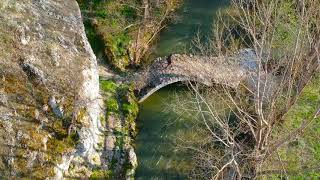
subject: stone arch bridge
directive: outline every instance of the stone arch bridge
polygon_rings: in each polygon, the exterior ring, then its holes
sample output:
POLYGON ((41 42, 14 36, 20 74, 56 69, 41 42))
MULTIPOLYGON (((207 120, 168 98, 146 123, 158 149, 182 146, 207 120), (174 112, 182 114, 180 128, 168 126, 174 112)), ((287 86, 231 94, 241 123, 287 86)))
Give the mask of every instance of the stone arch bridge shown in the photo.
POLYGON ((204 84, 204 85, 211 86, 215 84, 222 84, 227 85, 231 87, 237 87, 239 83, 247 78, 247 68, 239 64, 239 60, 237 64, 229 57, 230 61, 226 61, 225 58, 187 55, 174 54, 170 56, 170 61, 167 57, 159 58, 147 69, 140 72, 134 77, 134 81, 136 86, 139 102, 143 101, 155 92, 165 86, 178 82, 188 81, 192 81, 204 84))

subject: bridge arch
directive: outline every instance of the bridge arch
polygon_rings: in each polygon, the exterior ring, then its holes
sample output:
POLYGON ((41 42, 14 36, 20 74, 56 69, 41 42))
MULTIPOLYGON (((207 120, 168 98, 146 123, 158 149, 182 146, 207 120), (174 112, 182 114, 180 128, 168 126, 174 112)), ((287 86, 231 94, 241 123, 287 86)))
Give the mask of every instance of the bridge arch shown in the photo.
POLYGON ((192 56, 175 54, 171 56, 171 64, 168 63, 167 57, 162 58, 158 58, 150 67, 150 68, 139 74, 135 81, 136 85, 136 89, 138 93, 138 101, 142 102, 154 93, 160 89, 168 85, 178 82, 186 82, 190 81, 199 83, 203 84, 207 86, 211 86, 214 84, 224 84, 231 87, 237 87, 240 82, 246 78, 246 70, 238 64, 226 63, 225 59, 214 57, 192 56))
POLYGON ((199 80, 191 79, 188 77, 178 77, 176 78, 171 78, 171 79, 158 84, 156 86, 152 87, 146 87, 146 89, 142 89, 138 96, 138 102, 140 103, 147 99, 149 97, 156 92, 162 88, 175 83, 182 82, 190 82, 190 81, 199 83, 203 84, 207 86, 211 86, 213 84, 209 83, 199 80))

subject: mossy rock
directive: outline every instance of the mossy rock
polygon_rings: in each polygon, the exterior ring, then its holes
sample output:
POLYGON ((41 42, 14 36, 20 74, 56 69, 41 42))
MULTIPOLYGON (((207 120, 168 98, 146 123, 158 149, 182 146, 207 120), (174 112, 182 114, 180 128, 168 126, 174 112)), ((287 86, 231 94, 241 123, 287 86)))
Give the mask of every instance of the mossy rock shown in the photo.
POLYGON ((117 85, 112 81, 107 81, 101 80, 100 83, 100 89, 104 91, 104 92, 108 92, 115 93, 117 88, 117 85))
POLYGON ((94 170, 91 175, 89 179, 92 180, 104 180, 102 179, 108 180, 112 178, 112 171, 108 170, 94 170))

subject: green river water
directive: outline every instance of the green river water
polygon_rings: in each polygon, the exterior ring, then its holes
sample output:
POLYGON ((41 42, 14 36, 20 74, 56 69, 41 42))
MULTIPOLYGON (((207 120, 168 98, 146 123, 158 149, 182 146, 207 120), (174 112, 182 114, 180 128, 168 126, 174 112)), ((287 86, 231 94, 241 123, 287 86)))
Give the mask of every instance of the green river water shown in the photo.
MULTIPOLYGON (((140 105, 140 113, 137 121, 139 129, 138 135, 136 139, 136 151, 139 164, 136 174, 136 179, 140 180, 171 179, 186 179, 191 169, 191 158, 189 154, 185 152, 183 153, 177 150, 174 145, 176 138, 182 134, 187 134, 191 123, 191 118, 185 117, 180 117, 172 110, 168 109, 168 104, 174 103, 174 96, 172 95, 183 97, 187 92, 186 88, 175 85, 171 85, 163 88, 155 93, 142 103, 140 105)), ((155 47, 154 57, 165 56, 174 53, 181 53, 188 52, 191 43, 197 32, 201 32, 205 36, 210 34, 212 27, 214 16, 218 9, 227 6, 229 0, 186 0, 179 13, 181 20, 177 23, 169 25, 167 29, 162 33, 159 41, 155 47)))

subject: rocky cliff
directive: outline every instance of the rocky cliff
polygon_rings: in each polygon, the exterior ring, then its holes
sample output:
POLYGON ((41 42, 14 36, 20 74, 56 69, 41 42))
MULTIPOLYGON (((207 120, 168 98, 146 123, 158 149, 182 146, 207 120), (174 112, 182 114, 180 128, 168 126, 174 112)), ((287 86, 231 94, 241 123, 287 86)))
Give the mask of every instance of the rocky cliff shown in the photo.
POLYGON ((95 163, 100 163, 95 150, 99 140, 99 108, 98 104, 99 94, 99 86, 96 59, 86 38, 79 8, 75 0, 1 0, 0 5, 0 142, 0 177, 6 179, 13 177, 27 177, 37 179, 53 178, 60 179, 64 176, 85 177, 90 175, 90 168, 94 167, 95 163))

